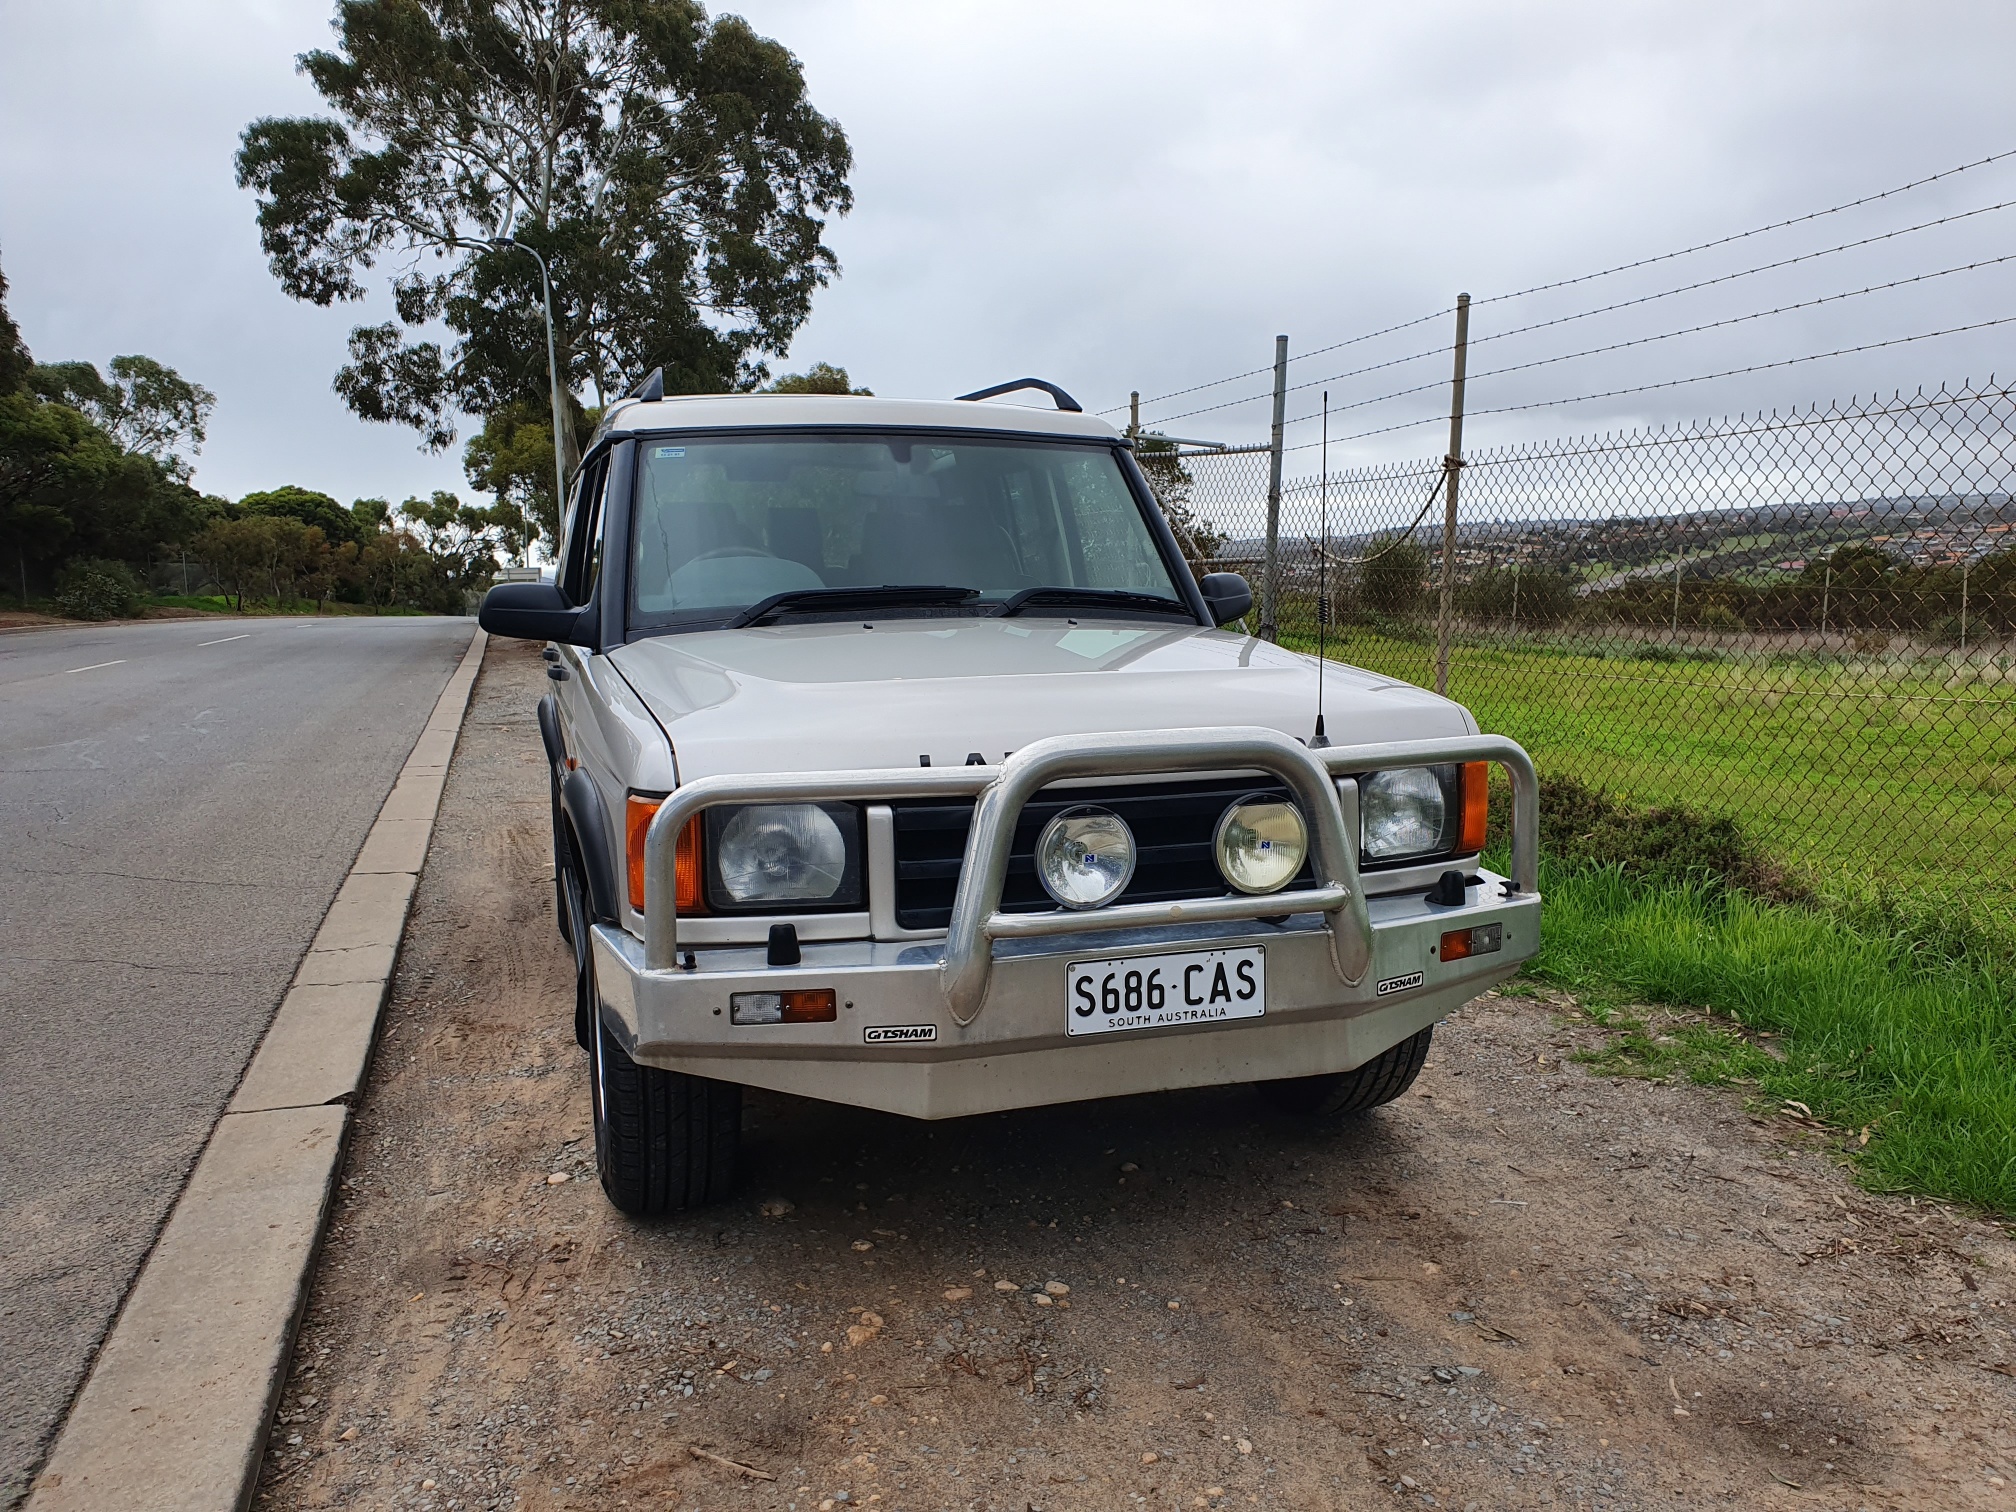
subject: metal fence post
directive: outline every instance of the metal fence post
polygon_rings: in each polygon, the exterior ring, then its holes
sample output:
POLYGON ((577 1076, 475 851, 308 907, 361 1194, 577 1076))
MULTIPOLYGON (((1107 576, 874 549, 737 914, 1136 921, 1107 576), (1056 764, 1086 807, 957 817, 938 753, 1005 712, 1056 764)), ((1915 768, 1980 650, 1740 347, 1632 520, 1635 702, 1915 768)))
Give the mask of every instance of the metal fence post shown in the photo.
POLYGON ((1963 659, 1966 655, 1968 636, 1969 588, 1969 569, 1971 565, 1970 559, 1963 558, 1962 568, 1959 642, 1959 649, 1963 659))
POLYGON ((1139 415, 1140 399, 1138 391, 1132 391, 1130 395, 1130 420, 1127 434, 1130 440, 1138 442, 1140 434, 1140 419, 1139 415))
POLYGON ((1684 558, 1684 554, 1675 561, 1669 638, 1677 644, 1677 630, 1681 590, 1681 575, 1684 558))
POLYGON ((1462 461, 1463 427, 1470 294, 1460 293, 1457 302, 1449 441, 1445 465, 1445 504, 1438 625, 1435 690, 1442 695, 1447 694, 1453 609, 1459 478, 1462 461))
POLYGON ((1270 456, 1269 486, 1267 500, 1267 532, 1260 637, 1269 640, 1278 640, 1278 605, 1280 572, 1279 549, 1279 523, 1282 483, 1288 335, 1282 334, 1276 336, 1270 456))

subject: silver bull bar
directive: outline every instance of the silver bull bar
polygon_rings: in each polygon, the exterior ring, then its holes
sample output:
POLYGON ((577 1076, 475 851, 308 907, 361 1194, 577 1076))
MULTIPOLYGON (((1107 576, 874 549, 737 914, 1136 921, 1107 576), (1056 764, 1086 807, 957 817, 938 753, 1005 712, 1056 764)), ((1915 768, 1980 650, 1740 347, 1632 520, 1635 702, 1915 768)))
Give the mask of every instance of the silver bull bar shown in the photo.
POLYGON ((852 801, 971 797, 977 800, 940 966, 941 985, 956 1022, 970 1024, 984 1004, 996 940, 1321 912, 1328 920, 1333 964, 1344 984, 1357 985, 1371 960, 1372 932, 1357 865, 1356 837, 1347 835, 1334 781, 1347 775, 1393 767, 1484 761, 1505 768, 1513 791, 1511 890, 1538 891, 1538 790, 1533 762, 1519 745, 1503 736, 1479 735, 1311 749, 1264 727, 1052 736, 1018 750, 1001 765, 703 778, 681 787, 664 801, 648 827, 645 842, 644 956, 647 970, 668 972, 678 967, 678 924, 673 862, 677 837, 691 818, 706 808, 729 803, 852 801), (1255 769, 1270 773, 1287 783, 1311 823, 1313 887, 1263 894, 1116 905, 1094 910, 1009 915, 999 910, 1015 827, 1023 806, 1047 785, 1076 778, 1255 769))

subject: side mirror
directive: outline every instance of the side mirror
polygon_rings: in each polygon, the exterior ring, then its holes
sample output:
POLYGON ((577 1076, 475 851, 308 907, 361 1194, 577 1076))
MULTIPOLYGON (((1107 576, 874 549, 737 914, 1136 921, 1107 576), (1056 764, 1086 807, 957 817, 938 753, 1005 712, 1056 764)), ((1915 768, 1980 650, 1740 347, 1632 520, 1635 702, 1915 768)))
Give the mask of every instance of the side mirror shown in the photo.
POLYGON ((1246 580, 1239 573, 1219 572, 1204 575, 1199 585, 1214 624, 1221 627, 1246 615, 1252 608, 1253 594, 1246 580))
POLYGON ((486 593, 478 613, 479 624, 486 632, 509 638, 550 641, 585 646, 596 645, 592 611, 569 603, 556 585, 544 582, 516 582, 496 585, 486 593))

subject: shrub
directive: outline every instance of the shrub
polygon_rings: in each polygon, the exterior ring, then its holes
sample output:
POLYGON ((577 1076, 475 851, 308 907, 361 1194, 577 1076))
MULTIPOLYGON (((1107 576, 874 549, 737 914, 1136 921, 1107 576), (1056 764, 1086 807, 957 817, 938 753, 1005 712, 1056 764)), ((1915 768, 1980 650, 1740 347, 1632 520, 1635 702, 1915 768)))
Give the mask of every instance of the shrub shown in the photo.
POLYGON ((128 565, 121 561, 91 558, 74 561, 64 568, 58 578, 56 603, 62 613, 73 618, 93 621, 133 616, 145 597, 144 587, 128 565))
MULTIPOLYGON (((1539 806, 1541 854, 1552 863, 1572 867, 1615 868, 1628 877, 1644 882, 1690 886, 1733 886, 1772 901, 1803 901, 1810 897, 1809 889, 1743 830, 1733 817, 1708 813, 1682 804, 1641 805, 1563 775, 1542 775, 1539 806)), ((1511 807, 1508 794, 1492 802, 1493 827, 1509 826, 1511 807)))
POLYGON ((1722 603, 1710 603, 1701 610, 1698 617, 1698 625, 1705 630, 1728 632, 1740 632, 1745 628, 1742 620, 1732 608, 1722 603))

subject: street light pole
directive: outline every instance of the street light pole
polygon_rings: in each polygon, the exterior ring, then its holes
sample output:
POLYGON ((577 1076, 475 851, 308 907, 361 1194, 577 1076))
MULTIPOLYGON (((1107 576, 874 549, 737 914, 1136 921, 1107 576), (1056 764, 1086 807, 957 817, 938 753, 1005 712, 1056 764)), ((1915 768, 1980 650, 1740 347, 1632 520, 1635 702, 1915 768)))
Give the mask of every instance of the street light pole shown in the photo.
POLYGON ((564 510, 568 448, 563 441, 567 426, 566 404, 557 363, 557 353, 553 319, 550 277, 546 261, 536 249, 511 237, 495 237, 488 242, 493 248, 522 250, 535 258, 541 273, 555 453, 556 493, 556 512, 564 510))

